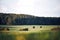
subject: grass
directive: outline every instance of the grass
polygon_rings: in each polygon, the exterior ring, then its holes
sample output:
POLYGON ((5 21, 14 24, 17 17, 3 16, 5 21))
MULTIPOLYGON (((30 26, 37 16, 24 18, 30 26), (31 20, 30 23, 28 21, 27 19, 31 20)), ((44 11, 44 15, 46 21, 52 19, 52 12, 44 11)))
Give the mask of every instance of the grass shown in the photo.
POLYGON ((11 34, 9 34, 5 32, 0 32, 0 40, 15 40, 15 36, 11 34))
POLYGON ((46 32, 36 33, 32 33, 27 36, 27 40, 60 40, 60 32, 55 31, 57 32, 50 32, 44 31, 46 32))
POLYGON ((36 32, 28 33, 24 33, 12 32, 0 32, 0 40, 60 40, 60 31, 42 31, 40 32, 36 32))

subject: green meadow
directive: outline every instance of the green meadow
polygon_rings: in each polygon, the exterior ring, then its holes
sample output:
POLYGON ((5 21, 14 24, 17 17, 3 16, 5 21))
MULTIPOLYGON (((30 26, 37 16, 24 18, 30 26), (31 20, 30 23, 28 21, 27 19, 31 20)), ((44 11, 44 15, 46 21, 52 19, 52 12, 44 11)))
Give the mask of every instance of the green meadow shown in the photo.
POLYGON ((36 32, 29 32, 31 33, 23 32, 16 32, 18 31, 14 32, 0 32, 0 40, 60 40, 60 31, 48 31, 44 30, 46 31, 36 32))

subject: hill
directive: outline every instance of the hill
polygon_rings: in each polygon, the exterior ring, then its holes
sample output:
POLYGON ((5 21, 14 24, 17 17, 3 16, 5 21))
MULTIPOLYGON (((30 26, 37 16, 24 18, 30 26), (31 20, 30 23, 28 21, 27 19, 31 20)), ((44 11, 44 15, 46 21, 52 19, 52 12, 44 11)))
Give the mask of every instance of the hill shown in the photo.
POLYGON ((60 25, 60 17, 39 17, 30 15, 22 14, 11 14, 13 13, 9 14, 0 13, 0 25, 60 25))

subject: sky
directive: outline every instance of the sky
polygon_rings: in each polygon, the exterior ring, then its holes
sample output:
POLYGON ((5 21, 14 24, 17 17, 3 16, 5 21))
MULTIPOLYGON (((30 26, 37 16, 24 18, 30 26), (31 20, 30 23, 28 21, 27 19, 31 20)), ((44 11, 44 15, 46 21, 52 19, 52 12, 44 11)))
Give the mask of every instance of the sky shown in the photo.
POLYGON ((12 13, 16 14, 14 13, 19 14, 26 14, 38 16, 49 17, 60 17, 60 0, 0 0, 0 13, 12 13))

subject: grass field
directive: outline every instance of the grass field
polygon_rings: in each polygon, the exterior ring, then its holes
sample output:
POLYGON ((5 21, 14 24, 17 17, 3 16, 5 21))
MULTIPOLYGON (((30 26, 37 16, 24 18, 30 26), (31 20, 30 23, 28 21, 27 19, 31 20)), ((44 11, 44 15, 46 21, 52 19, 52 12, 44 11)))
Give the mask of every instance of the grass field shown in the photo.
POLYGON ((0 32, 0 40, 60 40, 60 31, 43 31, 39 32, 29 32, 31 33, 25 32, 0 32))

